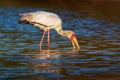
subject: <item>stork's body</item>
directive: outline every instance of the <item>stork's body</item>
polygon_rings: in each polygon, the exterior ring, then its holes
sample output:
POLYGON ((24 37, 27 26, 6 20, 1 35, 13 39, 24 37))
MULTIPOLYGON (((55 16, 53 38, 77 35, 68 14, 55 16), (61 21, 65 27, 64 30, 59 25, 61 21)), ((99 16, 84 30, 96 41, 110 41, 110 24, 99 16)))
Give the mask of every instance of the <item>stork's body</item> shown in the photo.
POLYGON ((38 26, 39 28, 44 30, 44 32, 42 38, 40 42, 40 51, 42 48, 42 43, 45 35, 48 30, 48 47, 50 47, 50 29, 52 29, 56 30, 59 35, 60 33, 60 35, 71 39, 73 47, 73 49, 78 48, 76 49, 80 49, 78 42, 75 36, 73 31, 68 30, 64 31, 62 28, 62 22, 61 18, 57 15, 53 13, 42 11, 38 11, 29 13, 20 14, 21 18, 20 19, 20 23, 27 23, 31 24, 35 26, 38 26))

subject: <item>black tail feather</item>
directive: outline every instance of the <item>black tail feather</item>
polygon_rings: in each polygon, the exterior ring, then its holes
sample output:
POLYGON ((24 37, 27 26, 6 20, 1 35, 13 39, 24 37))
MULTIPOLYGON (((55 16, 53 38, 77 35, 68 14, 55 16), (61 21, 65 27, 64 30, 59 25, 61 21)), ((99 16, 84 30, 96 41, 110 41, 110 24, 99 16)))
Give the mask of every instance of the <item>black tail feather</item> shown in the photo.
POLYGON ((21 21, 20 21, 17 23, 24 24, 29 24, 29 22, 25 20, 21 21))

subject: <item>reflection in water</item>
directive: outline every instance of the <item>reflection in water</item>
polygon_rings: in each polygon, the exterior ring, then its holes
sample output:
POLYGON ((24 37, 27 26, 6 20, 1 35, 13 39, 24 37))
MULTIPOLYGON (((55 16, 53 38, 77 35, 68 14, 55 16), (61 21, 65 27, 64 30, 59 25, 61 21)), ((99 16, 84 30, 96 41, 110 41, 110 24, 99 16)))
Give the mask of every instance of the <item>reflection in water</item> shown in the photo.
POLYGON ((42 59, 47 59, 51 57, 50 54, 50 50, 41 50, 40 53, 40 55, 35 55, 32 57, 42 59))
POLYGON ((76 56, 73 52, 72 54, 71 51, 67 51, 66 49, 66 51, 54 50, 42 50, 39 52, 31 52, 23 54, 20 55, 22 55, 31 56, 30 60, 28 61, 30 61, 30 65, 33 71, 34 72, 38 74, 43 74, 43 77, 48 78, 52 78, 57 77, 55 78, 60 78, 64 76, 62 73, 63 73, 65 69, 64 68, 65 66, 64 61, 64 57, 62 60, 62 57, 67 56, 69 55, 70 57, 68 58, 76 58, 76 56), (47 75, 47 76, 44 75, 48 74, 47 75))
MULTIPOLYGON (((56 54, 60 54, 60 51, 56 50, 52 51, 48 50, 43 50, 39 52, 41 53, 38 55, 32 55, 33 61, 32 62, 32 66, 36 72, 40 72, 45 73, 43 72, 48 73, 59 73, 59 69, 55 68, 56 69, 52 68, 54 69, 51 68, 54 64, 51 63, 51 61, 46 61, 49 59, 59 59, 60 57, 61 56, 56 54), (53 55, 54 54, 56 55, 53 55), (40 61, 40 62, 39 63, 39 61, 40 61)), ((58 63, 60 67, 60 64, 60 63, 56 61, 56 63, 58 63)), ((55 66, 54 65, 54 67, 55 67, 55 66)))

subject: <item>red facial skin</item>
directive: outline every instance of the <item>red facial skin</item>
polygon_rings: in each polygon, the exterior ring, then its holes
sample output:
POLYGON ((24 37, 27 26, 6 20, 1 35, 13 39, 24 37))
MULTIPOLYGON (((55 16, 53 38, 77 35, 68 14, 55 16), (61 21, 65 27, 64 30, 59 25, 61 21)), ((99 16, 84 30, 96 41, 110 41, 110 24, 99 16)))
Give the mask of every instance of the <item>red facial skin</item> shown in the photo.
POLYGON ((76 38, 75 34, 73 33, 70 38, 71 42, 74 38, 76 38))

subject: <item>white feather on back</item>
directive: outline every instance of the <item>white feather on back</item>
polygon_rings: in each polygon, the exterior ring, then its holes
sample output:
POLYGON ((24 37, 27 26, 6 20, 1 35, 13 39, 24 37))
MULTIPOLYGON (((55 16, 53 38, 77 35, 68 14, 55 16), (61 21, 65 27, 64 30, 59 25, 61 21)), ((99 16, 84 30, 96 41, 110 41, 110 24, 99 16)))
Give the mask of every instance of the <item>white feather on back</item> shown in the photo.
POLYGON ((61 20, 59 16, 53 13, 42 11, 35 11, 37 12, 27 13, 22 14, 22 16, 21 20, 26 20, 30 22, 34 22, 46 25, 47 26, 56 26, 60 24, 62 20, 61 20))

